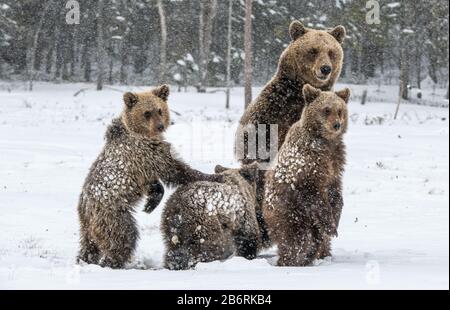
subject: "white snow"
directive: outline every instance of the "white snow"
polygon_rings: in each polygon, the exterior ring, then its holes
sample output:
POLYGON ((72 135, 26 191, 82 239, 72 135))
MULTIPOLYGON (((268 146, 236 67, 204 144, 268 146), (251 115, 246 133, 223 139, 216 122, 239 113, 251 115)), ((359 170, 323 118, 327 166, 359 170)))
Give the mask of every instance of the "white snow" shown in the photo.
POLYGON ((194 58, 193 58, 192 54, 188 53, 185 58, 186 61, 190 62, 194 62, 194 58))
POLYGON ((173 77, 175 81, 179 82, 183 79, 182 78, 181 74, 177 73, 176 72, 173 77))
MULTIPOLYGON (((58 85, 36 83, 34 92, 25 92, 23 84, 0 83, 0 289, 340 289, 449 289, 449 109, 403 104, 398 119, 393 121, 398 87, 383 87, 379 93, 376 87, 368 87, 370 102, 365 106, 358 105, 359 97, 365 87, 353 86, 355 98, 350 107, 351 123, 348 136, 348 164, 345 179, 345 206, 338 237, 334 242, 334 257, 307 268, 276 268, 275 248, 267 251, 254 261, 236 258, 223 262, 201 264, 191 271, 175 272, 161 269, 164 247, 159 229, 162 206, 149 216, 138 209, 136 216, 140 226, 141 238, 135 259, 126 270, 115 271, 94 266, 79 266, 74 263, 78 248, 77 200, 84 180, 91 164, 101 150, 106 127, 122 108, 121 93, 109 89, 96 93, 93 86, 84 84, 58 85), (75 97, 77 90, 89 88, 75 97)), ((233 156, 234 132, 243 107, 243 89, 234 89, 232 95, 232 108, 226 111, 224 93, 198 94, 191 90, 187 93, 173 93, 170 100, 171 109, 182 115, 172 115, 175 123, 166 135, 184 159, 198 169, 211 173, 215 165, 236 166, 233 156)), ((437 90, 436 98, 447 90, 437 90)), ((125 92, 126 87, 113 87, 125 92)), ((430 97, 431 89, 423 94, 430 97)), ((136 86, 135 91, 147 89, 136 86)))

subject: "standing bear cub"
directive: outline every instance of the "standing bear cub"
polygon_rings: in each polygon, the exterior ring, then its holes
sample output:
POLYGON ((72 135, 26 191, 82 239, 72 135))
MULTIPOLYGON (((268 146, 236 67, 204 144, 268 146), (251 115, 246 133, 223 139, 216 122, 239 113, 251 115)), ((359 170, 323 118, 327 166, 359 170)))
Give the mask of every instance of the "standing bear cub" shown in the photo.
POLYGON ((163 192, 159 180, 169 186, 204 180, 221 182, 222 176, 210 176, 192 169, 173 155, 171 151, 171 145, 164 140, 163 133, 169 124, 169 111, 167 102, 169 94, 169 86, 162 86, 149 92, 137 94, 129 93, 124 95, 124 110, 120 118, 114 120, 107 130, 106 137, 106 144, 101 153, 91 168, 80 196, 78 208, 80 226, 80 250, 78 259, 91 264, 99 264, 104 267, 121 268, 129 261, 133 254, 138 238, 138 231, 133 214, 135 208, 144 196, 148 196, 147 211, 151 211, 160 202, 163 192))
MULTIPOLYGON (((344 56, 342 45, 346 37, 346 29, 342 26, 338 26, 329 31, 306 28, 300 21, 294 21, 290 26, 291 43, 282 54, 280 58, 277 72, 270 82, 265 86, 262 92, 246 110, 240 121, 240 125, 236 134, 236 157, 245 164, 250 164, 256 161, 263 163, 270 161, 266 157, 274 157, 282 145, 291 126, 300 119, 305 104, 302 92, 304 85, 309 84, 324 91, 332 90, 341 73, 344 56), (265 131, 265 145, 257 139, 264 139, 263 134, 250 139, 249 134, 256 129, 265 131), (278 125, 278 140, 271 138, 270 125, 278 125), (278 142, 278 149, 274 146, 278 142)), ((262 235, 266 246, 270 245, 267 234, 265 222, 262 216, 262 201, 264 197, 264 172, 262 172, 258 186, 258 199, 259 203, 258 214, 262 235)))
POLYGON ((239 169, 228 169, 218 166, 215 173, 222 173, 224 180, 223 184, 208 182, 199 182, 180 187, 168 201, 162 217, 162 230, 167 250, 165 257, 165 267, 172 270, 183 270, 195 267, 200 262, 209 262, 226 259, 235 253, 250 260, 256 258, 260 243, 258 226, 255 209, 256 199, 256 186, 257 166, 253 165, 239 169))
POLYGON ((337 235, 337 231, 343 206, 342 189, 342 177, 346 160, 345 147, 342 136, 347 132, 348 116, 347 104, 351 93, 348 89, 336 93, 330 92, 323 92, 306 84, 304 88, 304 96, 306 105, 300 121, 295 124, 288 133, 286 140, 280 151, 277 164, 274 170, 267 173, 266 194, 264 208, 264 216, 267 221, 271 239, 278 244, 280 266, 304 266, 309 265, 316 259, 321 259, 331 255, 331 238, 337 235))

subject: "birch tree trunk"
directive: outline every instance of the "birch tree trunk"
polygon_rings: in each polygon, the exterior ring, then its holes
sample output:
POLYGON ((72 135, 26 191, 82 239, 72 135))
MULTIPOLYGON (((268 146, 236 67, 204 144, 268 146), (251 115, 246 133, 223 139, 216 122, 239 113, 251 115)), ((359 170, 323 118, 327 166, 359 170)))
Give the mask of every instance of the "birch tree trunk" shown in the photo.
POLYGON ((205 29, 204 25, 205 5, 203 1, 204 0, 200 0, 200 4, 199 23, 199 75, 200 73, 198 91, 201 92, 203 91, 202 87, 203 79, 203 73, 204 69, 203 67, 205 55, 204 46, 205 29))
POLYGON ((128 6, 132 7, 136 7, 136 1, 132 0, 122 0, 120 3, 120 9, 122 12, 126 12, 126 17, 124 34, 120 43, 120 57, 121 61, 120 66, 120 83, 126 85, 128 84, 128 67, 130 63, 129 58, 129 46, 127 45, 128 41, 128 37, 131 31, 129 23, 133 20, 133 16, 132 11, 126 9, 128 6))
MULTIPOLYGON (((49 0, 46 4, 43 11, 42 15, 39 20, 37 27, 32 37, 32 41, 31 46, 29 50, 28 72, 29 78, 29 91, 33 91, 33 82, 35 78, 36 74, 35 70, 36 60, 36 51, 38 46, 40 33, 41 33, 46 15, 54 0, 49 0)), ((29 32, 33 32, 32 28, 29 32)))
POLYGON ((247 108, 250 104, 252 100, 252 76, 253 72, 252 63, 253 54, 252 43, 252 8, 253 0, 246 0, 245 5, 246 10, 245 17, 245 31, 244 38, 245 60, 245 67, 244 71, 245 85, 245 107, 247 108))
POLYGON ((120 54, 121 59, 120 70, 120 83, 126 85, 127 85, 128 81, 128 73, 127 75, 128 61, 127 48, 125 44, 125 38, 121 41, 120 54))
POLYGON ((212 34, 214 23, 215 18, 217 14, 218 8, 218 4, 217 0, 200 0, 199 32, 199 58, 200 84, 198 88, 200 92, 204 92, 206 89, 209 59, 211 49, 212 39, 212 34))
POLYGON ((97 61, 98 67, 97 86, 97 90, 99 91, 103 90, 105 75, 106 68, 105 61, 107 56, 105 47, 104 28, 104 0, 98 0, 97 13, 97 61))
POLYGON ((227 59, 226 84, 227 88, 226 99, 226 109, 230 108, 231 86, 231 69, 232 37, 232 24, 233 4, 233 0, 229 0, 228 21, 228 32, 227 39, 228 43, 227 50, 227 59))
POLYGON ((412 28, 412 24, 411 17, 413 14, 410 10, 409 6, 405 4, 401 6, 401 13, 399 17, 400 23, 399 43, 400 43, 399 49, 400 57, 400 82, 400 94, 401 100, 408 100, 409 94, 408 87, 410 83, 410 45, 411 37, 410 32, 412 28))
MULTIPOLYGON (((108 78, 108 82, 111 86, 114 82, 114 57, 110 57, 109 62, 108 78)), ((113 46, 112 48, 114 48, 113 46)))
POLYGON ((49 49, 46 55, 46 65, 45 72, 48 74, 50 74, 52 70, 53 63, 54 47, 55 44, 52 44, 49 49))
POLYGON ((82 59, 82 63, 84 67, 84 80, 87 82, 91 82, 91 57, 91 49, 89 45, 90 44, 85 44, 84 48, 83 49, 82 59))
POLYGON ((419 51, 419 48, 416 48, 415 63, 416 61, 416 74, 417 86, 420 90, 421 89, 422 75, 422 51, 419 51))
POLYGON ((166 15, 163 3, 163 0, 157 0, 157 6, 160 19, 161 35, 160 57, 159 80, 160 84, 166 83, 167 75, 167 32, 168 34, 167 28, 166 15))

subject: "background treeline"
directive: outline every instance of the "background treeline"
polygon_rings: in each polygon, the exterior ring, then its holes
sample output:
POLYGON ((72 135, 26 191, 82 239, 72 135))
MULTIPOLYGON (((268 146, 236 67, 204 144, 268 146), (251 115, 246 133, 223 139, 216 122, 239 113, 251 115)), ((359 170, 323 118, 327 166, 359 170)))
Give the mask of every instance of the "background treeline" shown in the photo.
MULTIPOLYGON (((183 87, 187 85, 203 88, 207 86, 224 86, 226 80, 229 0, 78 0, 81 16, 79 25, 66 24, 66 15, 69 11, 66 0, 2 0, 0 4, 0 79, 99 82, 113 84, 154 84, 160 82, 168 82, 183 87)), ((422 80, 427 77, 444 87, 448 87, 449 66, 448 53, 448 0, 416 1, 412 0, 390 1, 379 1, 381 9, 379 25, 368 25, 366 21, 367 0, 253 0, 253 71, 255 84, 266 83, 274 73, 280 53, 289 42, 288 27, 292 19, 299 19, 311 27, 324 28, 341 24, 347 27, 349 37, 345 45, 346 57, 343 79, 349 82, 362 83, 397 83, 400 79, 411 86, 419 87, 422 80)), ((233 5, 231 78, 234 85, 243 85, 244 69, 244 30, 245 0, 234 0, 233 5)))

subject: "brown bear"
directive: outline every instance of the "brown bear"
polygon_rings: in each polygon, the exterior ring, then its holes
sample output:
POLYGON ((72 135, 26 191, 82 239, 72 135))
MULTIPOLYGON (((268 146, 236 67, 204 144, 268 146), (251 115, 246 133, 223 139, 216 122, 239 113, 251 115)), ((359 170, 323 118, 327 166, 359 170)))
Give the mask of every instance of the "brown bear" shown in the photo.
MULTIPOLYGON (((271 154, 275 157, 279 148, 283 145, 286 135, 291 126, 300 119, 304 105, 304 100, 302 96, 303 85, 309 84, 324 91, 331 90, 340 76, 343 63, 344 54, 342 46, 347 33, 343 26, 339 26, 329 31, 317 30, 306 28, 300 21, 294 21, 290 26, 291 43, 281 55, 277 72, 270 82, 266 85, 262 92, 247 109, 241 119, 236 136, 236 157, 244 164, 249 164, 257 161, 261 163, 267 162, 266 154, 271 154), (254 132, 259 128, 265 135, 266 143, 265 147, 258 145, 258 135, 249 142, 249 133, 254 132), (278 141, 271 140, 270 125, 278 125, 278 141), (278 143, 278 149, 273 150, 275 143, 278 143)), ((258 217, 264 242, 266 246, 270 245, 264 220, 262 216, 261 205, 264 195, 264 178, 265 172, 261 171, 260 183, 257 192, 259 204, 258 217)))
POLYGON ((280 266, 308 266, 316 259, 321 259, 331 255, 331 238, 336 235, 343 206, 342 187, 342 179, 346 158, 345 146, 343 141, 343 137, 347 130, 348 122, 348 114, 347 105, 351 92, 347 89, 336 93, 332 92, 323 92, 307 84, 304 88, 305 107, 300 121, 293 125, 288 134, 286 140, 279 153, 275 169, 267 173, 267 179, 264 207, 264 217, 267 222, 271 240, 278 244, 280 266))
POLYGON ((235 253, 239 256, 249 259, 256 258, 260 244, 258 223, 256 217, 256 186, 257 166, 253 165, 239 169, 227 169, 220 166, 216 167, 216 173, 221 173, 224 178, 224 183, 200 182, 189 184, 179 188, 168 201, 162 216, 162 232, 166 246, 165 267, 171 270, 186 270, 194 267, 200 262, 209 262, 226 259, 235 253))
POLYGON ((80 225, 80 250, 78 260, 91 264, 99 264, 104 267, 121 268, 129 261, 135 249, 138 238, 138 231, 133 214, 135 208, 146 194, 152 195, 156 185, 160 180, 169 186, 204 180, 220 182, 223 177, 207 175, 192 169, 173 155, 170 144, 164 140, 163 133, 169 124, 169 111, 167 102, 169 94, 169 86, 162 86, 149 92, 137 94, 129 93, 124 95, 125 106, 121 117, 114 120, 107 130, 106 137, 106 145, 97 159, 92 166, 85 182, 79 201, 78 209, 80 225))

